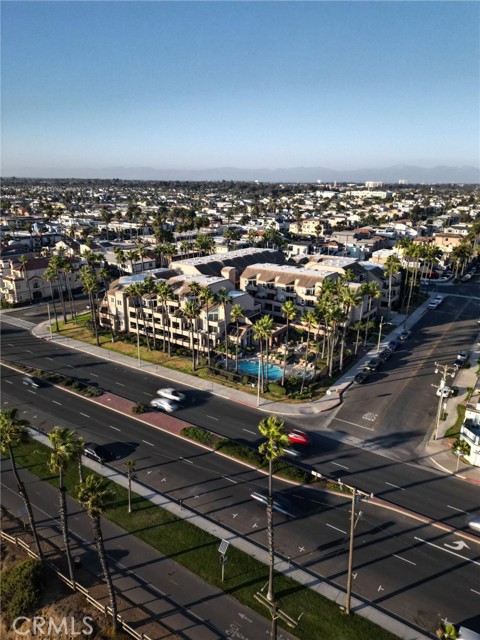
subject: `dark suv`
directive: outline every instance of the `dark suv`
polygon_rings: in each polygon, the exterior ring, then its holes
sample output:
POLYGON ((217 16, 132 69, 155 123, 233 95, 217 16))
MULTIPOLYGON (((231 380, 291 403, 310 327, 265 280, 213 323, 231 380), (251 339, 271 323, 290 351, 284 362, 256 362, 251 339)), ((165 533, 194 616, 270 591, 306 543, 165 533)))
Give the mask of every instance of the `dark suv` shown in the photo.
POLYGON ((101 464, 107 461, 111 460, 112 457, 109 452, 104 446, 94 443, 90 442, 85 444, 83 452, 85 456, 90 458, 101 464))

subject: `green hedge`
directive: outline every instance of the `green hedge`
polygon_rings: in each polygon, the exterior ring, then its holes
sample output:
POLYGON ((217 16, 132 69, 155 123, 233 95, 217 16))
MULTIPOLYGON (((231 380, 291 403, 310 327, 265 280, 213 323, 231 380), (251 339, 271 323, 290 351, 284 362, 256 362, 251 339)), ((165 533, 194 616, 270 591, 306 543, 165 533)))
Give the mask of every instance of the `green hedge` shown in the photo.
POLYGON ((8 568, 1 573, 1 609, 6 626, 10 626, 17 617, 22 616, 27 616, 34 611, 42 596, 45 586, 45 572, 44 567, 41 561, 36 559, 27 559, 8 568))

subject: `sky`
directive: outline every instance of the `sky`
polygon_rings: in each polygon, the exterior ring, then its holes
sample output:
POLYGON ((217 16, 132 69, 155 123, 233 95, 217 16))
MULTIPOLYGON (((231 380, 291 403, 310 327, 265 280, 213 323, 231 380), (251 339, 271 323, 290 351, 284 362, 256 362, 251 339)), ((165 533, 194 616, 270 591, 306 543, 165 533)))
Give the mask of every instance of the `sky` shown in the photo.
POLYGON ((57 177, 86 167, 94 172, 106 167, 150 167, 162 169, 321 167, 344 169, 410 164, 426 167, 441 165, 479 165, 480 3, 469 1, 254 1, 79 1, 3 0, 1 34, 2 107, 1 175, 57 177))

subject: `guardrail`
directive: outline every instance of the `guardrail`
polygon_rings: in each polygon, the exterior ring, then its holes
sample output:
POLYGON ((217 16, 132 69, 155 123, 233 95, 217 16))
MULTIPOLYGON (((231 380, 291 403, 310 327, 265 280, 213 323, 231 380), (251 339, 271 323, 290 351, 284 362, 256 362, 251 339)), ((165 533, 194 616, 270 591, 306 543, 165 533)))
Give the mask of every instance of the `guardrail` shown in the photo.
MULTIPOLYGON (((49 561, 45 560, 50 569, 54 571, 57 577, 67 585, 73 591, 78 591, 84 596, 88 603, 103 613, 105 617, 114 615, 109 605, 104 605, 91 596, 88 590, 76 581, 72 582, 69 578, 64 575, 49 561)), ((28 544, 16 536, 13 536, 0 529, 0 537, 9 542, 17 547, 21 547, 32 558, 38 559, 38 554, 30 548, 28 544)), ((120 625, 121 629, 137 640, 152 640, 147 634, 139 633, 124 621, 121 616, 117 614, 117 621, 120 625)))

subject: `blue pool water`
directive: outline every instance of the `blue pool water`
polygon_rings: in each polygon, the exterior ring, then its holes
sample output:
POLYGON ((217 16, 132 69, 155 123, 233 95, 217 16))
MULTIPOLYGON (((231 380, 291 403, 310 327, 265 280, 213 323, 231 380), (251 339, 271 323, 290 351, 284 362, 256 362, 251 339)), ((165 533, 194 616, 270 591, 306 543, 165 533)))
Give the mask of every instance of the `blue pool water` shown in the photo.
MULTIPOLYGON (((257 376, 260 368, 258 361, 245 360, 239 362, 238 367, 241 372, 254 376, 257 376)), ((279 380, 282 376, 282 370, 279 366, 270 364, 268 366, 268 376, 269 380, 279 380)), ((266 377, 267 368, 265 364, 263 364, 263 373, 266 377)))

